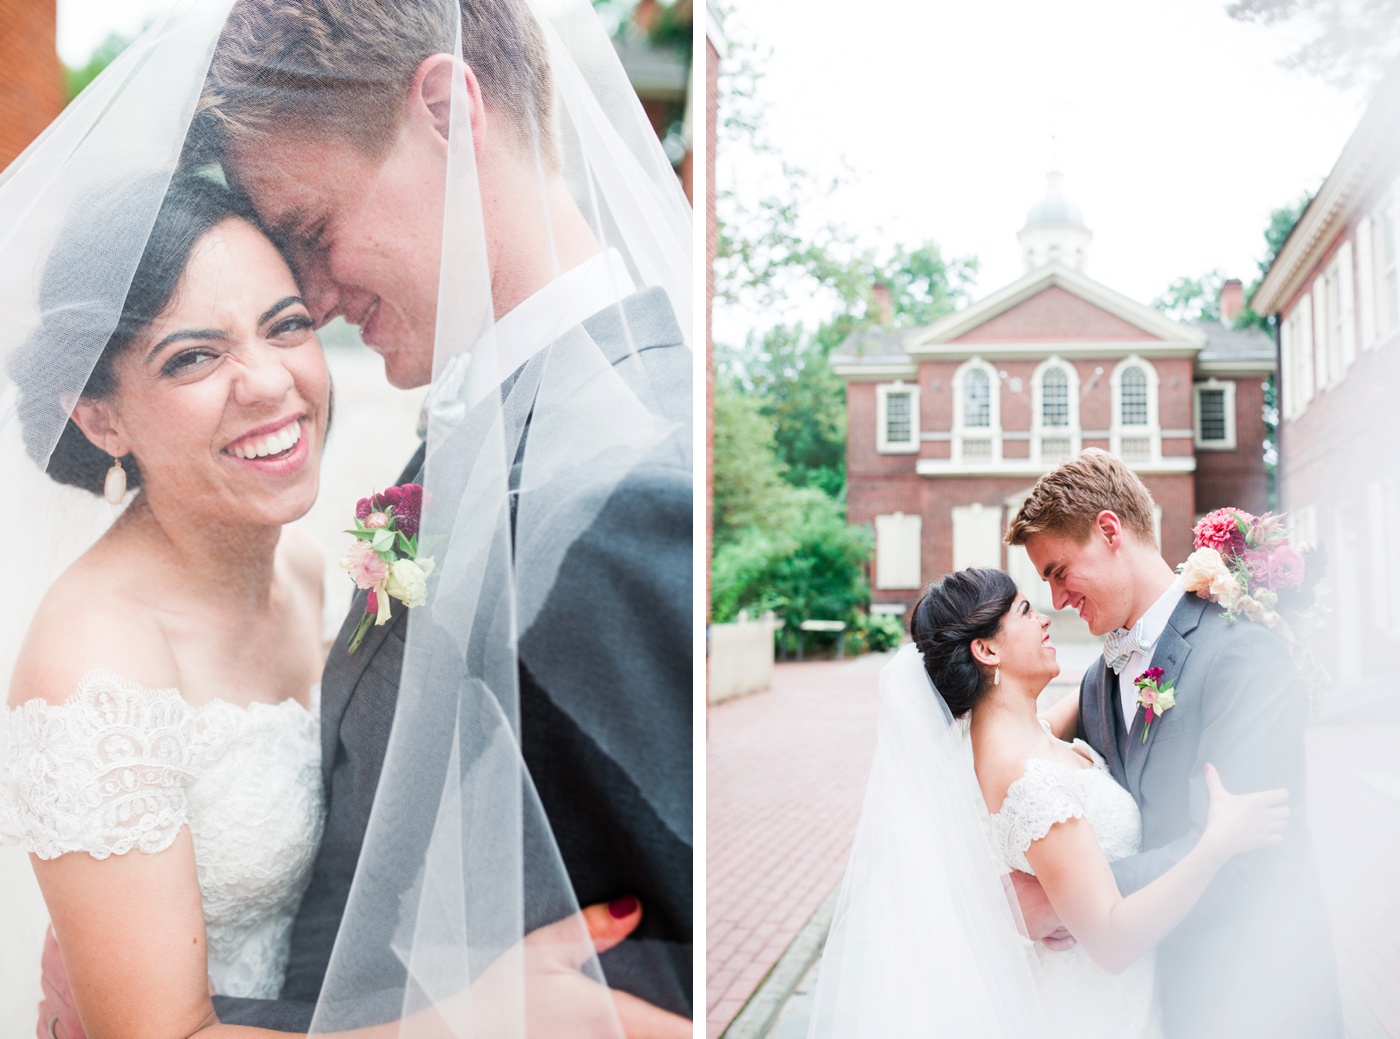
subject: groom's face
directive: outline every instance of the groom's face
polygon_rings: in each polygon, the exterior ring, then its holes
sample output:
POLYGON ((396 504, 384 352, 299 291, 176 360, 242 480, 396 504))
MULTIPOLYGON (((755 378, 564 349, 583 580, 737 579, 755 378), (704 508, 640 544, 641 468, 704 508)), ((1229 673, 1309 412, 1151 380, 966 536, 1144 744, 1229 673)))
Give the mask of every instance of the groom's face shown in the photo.
POLYGON ((306 300, 319 325, 340 315, 360 329, 362 340, 383 358, 388 382, 403 389, 431 382, 436 321, 446 172, 444 154, 406 126, 384 157, 372 157, 344 138, 310 139, 303 133, 261 138, 235 146, 230 157, 235 180, 250 197, 263 222, 289 256, 306 300))
POLYGON ((1087 624, 1092 634, 1103 635, 1124 625, 1131 609, 1129 590, 1130 577, 1124 555, 1095 527, 1083 542, 1065 534, 1046 532, 1030 535, 1024 546, 1037 572, 1050 586, 1055 609, 1074 609, 1087 624))

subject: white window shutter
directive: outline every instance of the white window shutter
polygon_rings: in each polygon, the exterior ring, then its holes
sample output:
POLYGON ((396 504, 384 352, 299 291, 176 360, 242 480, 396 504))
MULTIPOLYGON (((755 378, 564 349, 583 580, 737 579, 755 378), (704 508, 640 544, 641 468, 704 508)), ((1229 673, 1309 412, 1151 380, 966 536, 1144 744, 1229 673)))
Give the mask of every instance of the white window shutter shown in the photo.
POLYGON ((1299 328, 1300 334, 1298 394, 1295 400, 1295 414, 1302 414, 1314 393, 1314 360, 1313 296, 1305 293, 1299 304, 1299 328))
POLYGON ((880 590, 899 589, 917 589, 921 587, 921 516, 914 514, 897 513, 875 516, 876 541, 876 588, 880 590))
POLYGON ((1296 375, 1295 354, 1297 347, 1293 337, 1295 323, 1290 316, 1282 319, 1279 327, 1280 347, 1280 358, 1278 369, 1281 384, 1279 398, 1279 405, 1283 419, 1290 420, 1295 416, 1296 375))
POLYGON ((1341 357, 1343 369, 1349 368, 1356 358, 1357 346, 1353 266, 1353 246, 1350 240, 1343 242, 1338 251, 1338 291, 1341 313, 1341 357))
POLYGON ((1364 215, 1357 226, 1356 235, 1359 316, 1361 347, 1369 350, 1376 342, 1374 256, 1374 249, 1372 237, 1372 222, 1369 215, 1364 215))
POLYGON ((1317 391, 1321 392, 1327 387, 1329 379, 1328 362, 1328 323, 1325 277, 1320 275, 1314 280, 1311 292, 1312 304, 1314 360, 1315 367, 1314 382, 1317 391))
POLYGON ((970 506, 952 508, 953 532, 953 569, 958 570, 970 567, 983 567, 998 568, 1002 567, 1001 552, 1001 508, 978 503, 970 506))

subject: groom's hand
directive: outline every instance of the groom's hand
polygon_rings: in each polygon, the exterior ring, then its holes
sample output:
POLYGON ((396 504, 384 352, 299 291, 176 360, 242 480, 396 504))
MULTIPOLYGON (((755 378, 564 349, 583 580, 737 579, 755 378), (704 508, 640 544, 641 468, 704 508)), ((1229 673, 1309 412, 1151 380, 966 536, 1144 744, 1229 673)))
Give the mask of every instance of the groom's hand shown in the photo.
POLYGON ((1014 869, 1009 875, 1019 906, 1028 937, 1034 941, 1039 941, 1053 951, 1064 951, 1074 947, 1076 941, 1060 920, 1045 894, 1039 881, 1032 875, 1014 869))

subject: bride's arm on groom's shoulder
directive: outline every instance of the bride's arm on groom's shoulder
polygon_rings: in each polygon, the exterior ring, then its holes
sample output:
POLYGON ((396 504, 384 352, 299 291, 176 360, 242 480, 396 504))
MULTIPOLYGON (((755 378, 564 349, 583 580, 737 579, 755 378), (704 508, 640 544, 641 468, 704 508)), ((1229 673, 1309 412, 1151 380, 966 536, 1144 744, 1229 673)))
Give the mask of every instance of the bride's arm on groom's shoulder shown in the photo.
POLYGON ((1210 800, 1208 822, 1201 836, 1181 859, 1141 889, 1123 896, 1089 822, 1081 814, 1050 825, 1044 836, 1032 842, 1025 854, 1061 920, 1098 966, 1117 974, 1158 943, 1184 919, 1222 868, 1236 856, 1280 842, 1288 821, 1287 792, 1281 789, 1241 795, 1229 794, 1211 765, 1202 769, 1210 800))
MULTIPOLYGON (((1215 766, 1230 790, 1253 791, 1286 788, 1298 795, 1304 788, 1305 768, 1304 732, 1309 710, 1307 693, 1289 656, 1275 636, 1253 621, 1234 624, 1229 641, 1217 652, 1202 689, 1202 728, 1188 793, 1191 828, 1171 842, 1113 862, 1113 871, 1123 892, 1135 891, 1154 880, 1187 854, 1204 832, 1210 801, 1202 767, 1208 762, 1215 766)), ((1257 880, 1257 872, 1271 868, 1267 854, 1231 859, 1214 882, 1226 899, 1245 895, 1257 880)))

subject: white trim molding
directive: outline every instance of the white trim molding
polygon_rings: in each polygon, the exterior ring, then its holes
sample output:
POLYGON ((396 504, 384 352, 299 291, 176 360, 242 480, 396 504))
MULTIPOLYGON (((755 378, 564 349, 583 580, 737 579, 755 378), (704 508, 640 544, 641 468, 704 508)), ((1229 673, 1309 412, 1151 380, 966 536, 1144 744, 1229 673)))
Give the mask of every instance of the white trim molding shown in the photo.
POLYGON ((898 380, 892 383, 881 383, 876 387, 877 399, 877 418, 876 441, 877 452, 881 454, 907 454, 918 453, 920 444, 919 399, 919 386, 915 383, 908 383, 898 380), (907 398, 908 433, 905 439, 890 440, 889 400, 891 396, 903 396, 907 398))
POLYGON ((978 356, 967 361, 956 370, 952 379, 953 407, 954 412, 952 460, 959 464, 996 464, 1002 460, 1002 444, 1000 406, 1000 378, 996 368, 978 356), (986 376, 988 420, 986 425, 970 425, 967 420, 967 393, 970 385, 981 381, 977 376, 986 376))
POLYGON ((1151 465, 1161 460, 1161 431, 1159 415, 1159 376, 1152 363, 1134 352, 1116 364, 1111 376, 1112 402, 1110 433, 1110 451, 1130 465, 1151 465), (1124 379, 1134 368, 1142 373, 1144 384, 1142 388, 1145 394, 1144 423, 1124 422, 1124 379))
MULTIPOLYGON (((970 463, 966 464, 944 459, 921 458, 916 461, 916 474, 929 478, 943 478, 977 476, 996 477, 1037 478, 1045 473, 1049 467, 1021 459, 1005 460, 995 465, 970 463)), ((1196 460, 1194 455, 1164 457, 1150 463, 1127 463, 1131 470, 1141 475, 1164 475, 1187 474, 1196 471, 1196 460)))
POLYGON ((1193 384, 1194 442, 1197 450, 1216 451, 1231 451, 1236 449, 1237 438, 1235 400, 1236 383, 1232 380, 1220 380, 1211 378, 1193 384), (1223 411, 1223 436, 1217 439, 1206 439, 1203 429, 1204 412, 1203 394, 1220 392, 1223 411))

